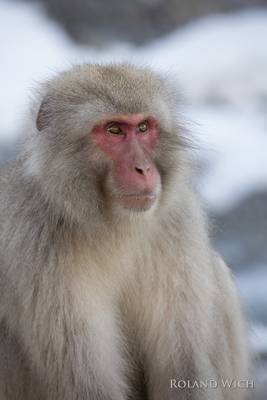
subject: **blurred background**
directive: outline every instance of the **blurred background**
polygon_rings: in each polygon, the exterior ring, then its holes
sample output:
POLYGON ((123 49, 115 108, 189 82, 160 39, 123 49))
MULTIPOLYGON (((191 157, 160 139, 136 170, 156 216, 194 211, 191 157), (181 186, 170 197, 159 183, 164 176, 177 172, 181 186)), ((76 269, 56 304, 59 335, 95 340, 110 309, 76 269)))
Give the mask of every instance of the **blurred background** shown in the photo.
POLYGON ((30 94, 36 83, 50 77, 56 72, 81 62, 127 61, 149 67, 168 76, 181 92, 183 106, 180 110, 189 129, 194 133, 198 149, 193 152, 192 157, 196 167, 196 182, 211 219, 211 235, 216 246, 232 269, 240 291, 244 309, 249 321, 250 345, 255 361, 253 400, 267 400, 267 0, 64 0, 14 1, 0 0, 0 164, 14 156, 30 94))

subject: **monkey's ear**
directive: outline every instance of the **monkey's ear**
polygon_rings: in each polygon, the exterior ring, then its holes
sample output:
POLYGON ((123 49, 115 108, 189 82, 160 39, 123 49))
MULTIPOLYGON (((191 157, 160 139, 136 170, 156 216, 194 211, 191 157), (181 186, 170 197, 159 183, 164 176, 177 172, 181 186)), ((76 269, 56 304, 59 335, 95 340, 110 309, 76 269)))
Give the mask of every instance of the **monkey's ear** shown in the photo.
POLYGON ((48 99, 44 99, 42 102, 40 107, 38 113, 36 121, 36 125, 38 130, 41 131, 47 127, 49 125, 51 113, 49 111, 49 103, 48 99))

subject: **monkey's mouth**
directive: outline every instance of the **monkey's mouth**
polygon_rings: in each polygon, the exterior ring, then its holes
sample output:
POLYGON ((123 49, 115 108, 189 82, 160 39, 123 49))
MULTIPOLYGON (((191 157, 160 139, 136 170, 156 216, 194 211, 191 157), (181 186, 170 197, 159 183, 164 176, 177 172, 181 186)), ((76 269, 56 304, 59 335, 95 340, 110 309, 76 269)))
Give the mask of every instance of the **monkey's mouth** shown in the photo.
POLYGON ((136 194, 124 194, 119 196, 119 201, 122 206, 127 209, 138 211, 144 211, 149 209, 154 203, 157 197, 158 196, 154 193, 140 193, 136 194))

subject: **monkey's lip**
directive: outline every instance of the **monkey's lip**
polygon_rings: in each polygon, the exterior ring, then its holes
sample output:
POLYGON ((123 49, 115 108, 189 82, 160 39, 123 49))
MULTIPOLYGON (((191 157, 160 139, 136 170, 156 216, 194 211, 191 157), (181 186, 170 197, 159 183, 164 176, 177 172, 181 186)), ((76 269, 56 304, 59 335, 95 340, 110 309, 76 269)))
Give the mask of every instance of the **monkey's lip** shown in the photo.
POLYGON ((148 192, 150 193, 140 193, 122 194, 118 197, 123 206, 128 209, 145 210, 149 209, 152 206, 156 199, 156 194, 154 193, 148 192))

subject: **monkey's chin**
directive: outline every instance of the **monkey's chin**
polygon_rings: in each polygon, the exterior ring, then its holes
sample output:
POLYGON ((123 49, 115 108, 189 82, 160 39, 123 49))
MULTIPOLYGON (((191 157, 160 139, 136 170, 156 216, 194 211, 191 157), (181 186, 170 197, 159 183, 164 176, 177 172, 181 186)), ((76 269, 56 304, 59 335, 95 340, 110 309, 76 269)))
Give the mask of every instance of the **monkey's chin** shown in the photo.
POLYGON ((120 195, 118 199, 120 205, 124 208, 133 211, 140 212, 149 210, 153 205, 155 202, 157 197, 156 194, 152 193, 153 194, 148 193, 150 194, 130 194, 120 195))

